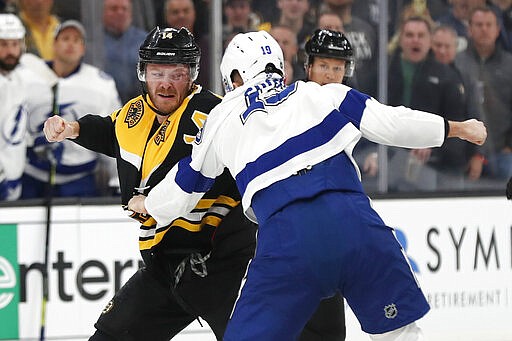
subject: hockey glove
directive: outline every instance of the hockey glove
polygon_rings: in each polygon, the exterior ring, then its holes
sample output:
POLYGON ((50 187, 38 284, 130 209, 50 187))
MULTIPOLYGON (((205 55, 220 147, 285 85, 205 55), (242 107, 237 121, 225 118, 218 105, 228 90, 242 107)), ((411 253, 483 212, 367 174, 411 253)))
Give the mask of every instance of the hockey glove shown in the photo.
POLYGON ((508 182, 507 184, 506 191, 506 195, 507 199, 512 200, 512 177, 511 177, 508 182))

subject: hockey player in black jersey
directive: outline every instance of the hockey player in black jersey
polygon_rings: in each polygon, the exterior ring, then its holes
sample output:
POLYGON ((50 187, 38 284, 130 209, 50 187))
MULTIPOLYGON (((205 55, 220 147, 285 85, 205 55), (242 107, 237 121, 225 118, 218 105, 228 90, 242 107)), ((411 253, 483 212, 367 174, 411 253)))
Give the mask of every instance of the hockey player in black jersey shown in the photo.
MULTIPOLYGON (((222 338, 248 264, 254 253, 256 226, 245 218, 241 209, 239 193, 230 174, 224 172, 191 213, 175 220, 168 226, 159 226, 151 216, 132 214, 133 218, 141 222, 139 244, 145 267, 137 271, 106 306, 95 325, 97 331, 89 340, 170 340, 199 316, 207 322, 218 339, 222 338)), ((126 205, 134 193, 146 193, 161 180, 179 160, 190 155, 194 139, 212 108, 220 102, 220 98, 194 82, 198 73, 200 51, 191 34, 186 29, 154 28, 140 47, 137 71, 143 87, 143 94, 127 102, 122 108, 106 118, 94 115, 88 115, 75 122, 68 122, 57 116, 48 119, 44 128, 45 136, 52 142, 70 138, 84 147, 116 158, 120 183, 122 204, 126 205)), ((310 330, 302 340, 324 340, 321 330, 310 330)), ((339 316, 333 315, 328 318, 339 320, 339 316)), ((327 339, 339 340, 343 335, 327 339)))

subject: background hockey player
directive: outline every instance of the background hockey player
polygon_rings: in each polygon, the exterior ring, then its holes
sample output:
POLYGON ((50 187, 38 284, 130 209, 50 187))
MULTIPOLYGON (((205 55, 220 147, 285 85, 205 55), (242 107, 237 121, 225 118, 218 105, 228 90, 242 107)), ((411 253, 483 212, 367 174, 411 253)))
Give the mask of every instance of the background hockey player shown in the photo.
POLYGON ((91 197, 109 193, 107 182, 111 181, 110 187, 117 188, 118 184, 115 174, 115 166, 110 158, 101 159, 98 153, 85 149, 70 141, 65 141, 61 144, 49 146, 41 131, 46 118, 57 114, 67 120, 75 120, 90 112, 106 116, 121 106, 114 80, 108 75, 96 67, 82 62, 85 51, 85 30, 79 21, 68 20, 58 26, 54 38, 54 58, 41 67, 47 70, 39 70, 40 76, 29 81, 28 88, 29 96, 27 106, 29 121, 30 142, 27 151, 28 158, 23 179, 23 199, 43 198, 46 194, 51 157, 56 161, 56 171, 52 195, 56 197, 68 197, 72 196, 91 197), (100 179, 99 169, 105 170, 105 179, 100 179))
MULTIPOLYGON (((353 75, 355 65, 353 49, 346 37, 341 32, 325 29, 316 29, 308 40, 305 45, 306 59, 304 67, 307 80, 322 85, 333 83, 340 84, 345 80, 351 78, 353 75)), ((332 297, 325 299, 322 303, 323 310, 318 311, 326 317, 333 314, 340 315, 339 321, 333 321, 330 319, 325 319, 323 323, 336 322, 329 326, 334 330, 338 331, 338 334, 346 334, 343 297, 338 293, 332 297)))
POLYGON ((17 200, 21 194, 21 178, 25 162, 27 113, 24 102, 26 93, 24 82, 25 77, 22 68, 19 64, 24 48, 25 29, 18 17, 13 14, 0 14, 0 141, 0 200, 17 200))

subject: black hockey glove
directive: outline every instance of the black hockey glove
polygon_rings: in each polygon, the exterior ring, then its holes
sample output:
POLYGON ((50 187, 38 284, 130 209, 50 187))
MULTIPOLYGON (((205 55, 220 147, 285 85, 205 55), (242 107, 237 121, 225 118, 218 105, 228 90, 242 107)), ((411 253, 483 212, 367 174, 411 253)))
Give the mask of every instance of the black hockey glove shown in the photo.
MULTIPOLYGON (((143 223, 147 221, 151 216, 148 214, 134 212, 128 209, 128 205, 122 205, 123 209, 128 212, 129 217, 134 219, 141 223, 143 223)), ((132 196, 141 195, 141 194, 147 196, 150 188, 151 187, 148 186, 140 188, 135 188, 132 194, 132 196)))
POLYGON ((126 211, 129 217, 134 219, 141 223, 143 223, 149 219, 151 215, 142 213, 134 212, 128 209, 128 205, 122 205, 123 210, 126 211))
POLYGON ((512 200, 512 177, 511 177, 508 182, 507 184, 506 191, 506 195, 507 199, 512 200))

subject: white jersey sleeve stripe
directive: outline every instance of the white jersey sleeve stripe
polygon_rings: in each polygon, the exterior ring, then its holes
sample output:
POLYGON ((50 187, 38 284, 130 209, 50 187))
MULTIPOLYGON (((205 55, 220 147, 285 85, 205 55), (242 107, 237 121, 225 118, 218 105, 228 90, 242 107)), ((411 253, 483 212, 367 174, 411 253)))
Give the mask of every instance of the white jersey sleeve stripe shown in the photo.
POLYGON ((346 95, 339 107, 339 111, 348 117, 355 126, 359 129, 363 113, 366 107, 366 103, 371 97, 352 89, 346 95))
POLYGON ((190 156, 179 161, 178 165, 178 169, 175 180, 178 185, 184 192, 189 193, 206 193, 213 185, 215 181, 215 178, 210 178, 205 176, 200 172, 193 169, 190 164, 191 160, 190 156))
POLYGON ((254 161, 247 164, 244 169, 236 175, 236 181, 241 195, 243 196, 248 185, 253 179, 271 170, 276 168, 297 156, 326 144, 335 137, 344 126, 349 124, 349 120, 337 110, 334 110, 324 118, 321 123, 311 128, 306 131, 283 142, 280 146, 261 155, 254 161))

